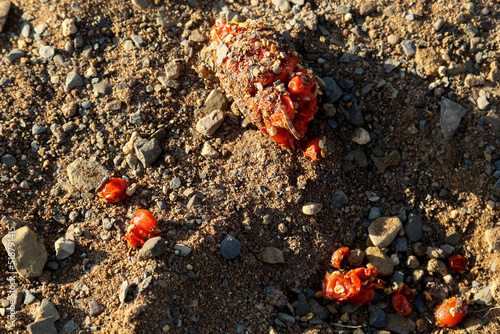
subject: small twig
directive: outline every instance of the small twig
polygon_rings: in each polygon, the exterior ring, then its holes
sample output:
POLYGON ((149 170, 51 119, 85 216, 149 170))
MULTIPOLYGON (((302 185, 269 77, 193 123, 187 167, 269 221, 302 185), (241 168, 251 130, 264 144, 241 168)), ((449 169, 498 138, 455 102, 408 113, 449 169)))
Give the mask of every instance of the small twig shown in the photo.
POLYGON ((484 318, 489 314, 491 310, 500 309, 500 306, 494 306, 496 307, 486 308, 479 310, 471 311, 471 313, 477 313, 482 312, 487 310, 488 312, 487 311, 483 317, 484 318))
POLYGON ((330 324, 332 325, 345 328, 352 328, 350 329, 362 328, 362 326, 356 326, 344 325, 333 323, 330 324))
POLYGON ((431 320, 426 317, 424 317, 431 325, 433 322, 431 320))

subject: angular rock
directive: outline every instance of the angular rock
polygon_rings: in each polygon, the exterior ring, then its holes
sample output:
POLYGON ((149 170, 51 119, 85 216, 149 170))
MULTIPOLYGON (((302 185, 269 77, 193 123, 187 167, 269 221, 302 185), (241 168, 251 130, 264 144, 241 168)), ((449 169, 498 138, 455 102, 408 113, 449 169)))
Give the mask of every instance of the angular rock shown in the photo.
POLYGON ((63 327, 61 330, 62 331, 58 334, 71 334, 80 333, 81 328, 78 325, 74 320, 69 320, 63 327))
POLYGON ((68 91, 76 87, 84 86, 83 85, 83 81, 79 75, 75 70, 71 70, 67 75, 65 82, 65 90, 68 91))
POLYGON ((208 159, 215 159, 219 157, 219 152, 218 152, 207 142, 205 142, 202 147, 200 154, 204 157, 208 159))
POLYGON ((221 243, 221 253, 223 257, 227 260, 230 260, 235 258, 239 255, 241 250, 241 243, 229 234, 228 233, 221 243))
POLYGON ((96 94, 102 97, 108 95, 112 93, 112 87, 108 80, 103 80, 93 85, 93 90, 94 94, 96 94))
POLYGON ((325 90, 324 91, 325 96, 324 98, 326 103, 332 103, 336 102, 342 97, 343 93, 343 92, 337 84, 334 79, 333 79, 329 77, 322 78, 322 79, 326 86, 325 90))
POLYGON ((96 316, 104 312, 104 306, 96 301, 96 300, 92 298, 89 302, 89 315, 92 317, 96 316))
POLYGON ((166 240, 161 237, 153 237, 155 238, 148 239, 142 247, 139 252, 138 256, 138 260, 143 260, 150 259, 163 254, 167 251, 167 247, 166 240))
POLYGON ((198 132, 206 136, 212 136, 221 125, 223 122, 225 117, 225 113, 220 110, 215 110, 207 116, 202 118, 197 122, 196 129, 198 132))
POLYGON ((29 334, 56 334, 58 333, 55 326, 55 319, 51 317, 38 321, 37 321, 27 326, 27 330, 29 334))
POLYGON ((126 280, 123 281, 119 289, 118 296, 121 305, 125 303, 128 292, 131 285, 127 278, 126 280))
POLYGON ((109 111, 117 111, 121 109, 121 101, 117 99, 109 102, 104 106, 104 110, 109 111))
POLYGON ((24 226, 3 237, 2 242, 6 250, 8 255, 12 255, 15 268, 19 275, 25 278, 30 278, 42 276, 44 266, 47 261, 47 253, 44 244, 37 240, 37 235, 29 227, 24 226), (13 248, 14 252, 9 251, 13 248))
POLYGON ((497 278, 492 284, 490 290, 490 292, 495 301, 500 302, 500 279, 497 278))
POLYGON ((494 227, 496 228, 492 228, 485 231, 484 237, 489 247, 489 252, 497 251, 500 250, 500 227, 494 227))
POLYGON ((266 247, 261 251, 260 256, 261 261, 265 263, 272 264, 285 263, 282 251, 274 247, 266 247))
POLYGON ((41 57, 47 60, 50 60, 55 54, 55 47, 48 45, 44 45, 39 48, 39 53, 41 57))
POLYGON ((76 26, 73 18, 67 18, 69 19, 65 19, 62 24, 62 35, 66 37, 71 35, 77 32, 78 30, 76 26))
POLYGON ((441 116, 440 120, 441 126, 441 130, 443 134, 446 139, 450 139, 455 133, 459 125, 462 118, 466 111, 466 109, 460 105, 444 97, 441 100, 441 116))
POLYGON ((203 105, 196 113, 199 118, 207 116, 215 110, 219 110, 224 111, 228 110, 229 106, 226 96, 216 89, 213 89, 207 97, 203 105))
POLYGON ((352 268, 360 267, 363 261, 365 256, 364 252, 358 249, 351 249, 347 258, 347 262, 352 268))
POLYGON ((165 76, 167 80, 174 80, 179 78, 180 77, 181 69, 181 64, 177 61, 171 61, 164 66, 165 70, 165 76))
POLYGON ((367 261, 371 263, 379 271, 380 275, 385 276, 389 276, 393 273, 394 269, 394 262, 384 253, 377 247, 369 247, 365 250, 365 254, 367 261))
POLYGON ((61 237, 55 243, 56 257, 58 260, 62 260, 67 258, 73 254, 75 249, 75 241, 73 238, 61 237))
POLYGON ((207 41, 208 39, 205 35, 201 34, 199 30, 197 29, 193 30, 192 30, 189 36, 189 40, 196 43, 203 43, 207 41))
POLYGON ((490 111, 486 116, 484 119, 484 121, 485 125, 489 126, 495 133, 500 133, 500 115, 498 115, 496 111, 490 111))
POLYGON ((313 31, 317 29, 318 19, 316 13, 312 10, 310 10, 302 9, 299 13, 295 14, 294 18, 296 22, 296 23, 300 28, 302 31, 305 27, 306 28, 311 31, 313 31))
POLYGON ((448 273, 447 270, 446 264, 442 261, 437 259, 432 259, 428 261, 427 268, 428 272, 434 274, 434 273, 438 273, 444 276, 445 275, 448 273))
POLYGON ((338 190, 335 191, 330 201, 330 204, 335 208, 340 208, 344 207, 348 204, 349 200, 347 196, 343 191, 338 189, 338 190))
POLYGON ((67 172, 69 180, 72 185, 79 190, 83 192, 87 192, 92 191, 99 185, 104 177, 109 175, 109 171, 103 166, 94 160, 85 160, 81 158, 78 158, 71 163, 67 168, 67 172))
POLYGON ((400 43, 400 44, 402 47, 404 54, 408 57, 413 57, 416 53, 416 48, 415 41, 411 40, 405 40, 400 43))
POLYGON ((154 139, 141 139, 134 142, 134 146, 135 154, 144 167, 148 167, 152 165, 152 163, 162 154, 162 149, 158 140, 154 139))
POLYGON ((375 326, 373 327, 381 328, 385 326, 387 322, 387 318, 385 312, 380 308, 374 305, 370 305, 369 310, 369 321, 370 325, 375 326))
POLYGON ((369 237, 372 242, 374 246, 382 248, 388 246, 395 238, 402 227, 401 220, 397 217, 382 217, 374 221, 368 228, 369 237))
POLYGON ((174 247, 174 252, 179 255, 184 257, 191 253, 192 249, 190 247, 180 244, 176 244, 174 247))
POLYGON ((380 173, 384 173, 387 168, 391 166, 397 166, 401 160, 401 156, 399 152, 398 151, 394 151, 383 157, 379 157, 372 155, 371 157, 377 169, 380 173))
POLYGON ((36 321, 37 321, 48 318, 53 318, 55 322, 61 318, 57 310, 53 304, 47 299, 43 299, 38 310, 36 321))

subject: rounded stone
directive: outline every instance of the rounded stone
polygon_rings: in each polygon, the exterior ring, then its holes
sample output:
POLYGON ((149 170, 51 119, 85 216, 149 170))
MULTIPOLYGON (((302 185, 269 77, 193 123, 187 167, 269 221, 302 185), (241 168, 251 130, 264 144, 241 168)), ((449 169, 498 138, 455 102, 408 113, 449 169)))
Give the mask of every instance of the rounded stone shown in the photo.
POLYGON ((387 247, 394 239, 397 235, 400 230, 401 230, 402 226, 401 220, 397 217, 384 217, 376 219, 369 227, 368 232, 371 240, 374 246, 381 247, 387 247))

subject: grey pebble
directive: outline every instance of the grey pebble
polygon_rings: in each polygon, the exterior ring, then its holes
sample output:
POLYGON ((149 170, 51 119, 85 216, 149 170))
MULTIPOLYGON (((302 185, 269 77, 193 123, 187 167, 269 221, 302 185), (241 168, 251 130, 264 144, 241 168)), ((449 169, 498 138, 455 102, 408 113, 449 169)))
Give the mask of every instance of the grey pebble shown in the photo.
POLYGON ((65 82, 65 90, 68 91, 76 87, 84 86, 83 85, 83 81, 79 75, 74 69, 67 74, 65 82))
POLYGON ((241 243, 229 234, 228 233, 221 243, 221 253, 223 257, 227 260, 230 260, 235 258, 239 255, 241 250, 241 243))
POLYGON ((75 249, 75 243, 74 239, 65 237, 60 237, 55 243, 56 257, 58 260, 62 260, 67 258, 73 254, 75 249))
POLYGON ((343 92, 337 84, 334 79, 333 79, 329 77, 325 77, 321 79, 323 80, 323 81, 326 85, 325 93, 326 103, 332 103, 336 102, 342 97, 343 93, 343 92))
POLYGON ((174 247, 174 252, 179 255, 184 257, 191 253, 192 249, 190 247, 180 244, 176 244, 174 247))
POLYGON ((118 296, 120 303, 120 304, 124 304, 130 287, 131 285, 127 278, 126 280, 123 281, 119 289, 118 296))
POLYGON ((380 308, 374 305, 370 305, 369 310, 369 321, 370 325, 371 325, 378 328, 382 328, 386 325, 387 319, 385 312, 380 308))
POLYGON ((16 49, 11 50, 5 58, 7 61, 12 62, 13 62, 18 59, 23 57, 25 55, 23 51, 20 49, 14 48, 16 49))
POLYGON ((72 319, 71 319, 64 325, 59 334, 70 334, 79 333, 81 329, 80 328, 76 322, 72 319))
POLYGON ((462 241, 463 235, 462 233, 455 231, 450 231, 452 232, 447 232, 445 237, 444 240, 445 243, 454 246, 456 246, 462 241))
POLYGON ((262 250, 260 254, 260 258, 262 262, 270 264, 285 263, 282 251, 274 247, 267 247, 262 250))
POLYGON ((15 157, 9 154, 6 154, 2 156, 1 161, 7 168, 11 168, 15 166, 17 163, 17 161, 15 157))
POLYGON ((39 48, 39 53, 41 57, 47 60, 48 60, 52 59, 55 54, 55 46, 45 45, 39 48))
POLYGON ((387 314, 386 316, 387 320, 386 325, 382 328, 393 333, 402 334, 411 334, 416 328, 416 324, 411 318, 405 317, 399 314, 387 314))
POLYGON ((307 303, 307 299, 304 294, 300 293, 298 296, 298 303, 295 309, 295 314, 301 317, 306 315, 306 314, 310 312, 310 306, 308 302, 307 303))
POLYGON ((460 123, 462 118, 466 111, 466 109, 460 105, 444 97, 440 101, 441 107, 441 115, 440 117, 441 131, 446 139, 450 139, 455 133, 460 123))
POLYGON ((102 313, 105 309, 103 305, 99 303, 93 298, 89 301, 89 316, 94 317, 102 313))
POLYGON ((340 208, 344 207, 348 204, 349 200, 347 196, 342 190, 339 189, 335 191, 330 201, 330 204, 335 208, 340 208))
POLYGON ((222 124, 224 120, 225 115, 223 111, 219 110, 215 110, 207 116, 202 118, 197 122, 196 127, 196 131, 206 136, 212 136, 222 124))
POLYGON ((43 299, 38 310, 37 316, 36 319, 37 321, 46 318, 53 317, 55 321, 59 320, 61 318, 57 310, 50 300, 46 299, 43 299))
POLYGON ((414 56, 416 52, 416 48, 415 41, 411 40, 405 40, 400 43, 401 47, 402 46, 404 54, 408 57, 412 57, 414 56))
POLYGON ((167 250, 166 240, 161 237, 153 237, 155 238, 148 239, 142 247, 139 252, 138 256, 138 260, 144 260, 153 258, 164 254, 167 250))
POLYGON ((161 155, 162 149, 158 140, 154 139, 149 140, 147 139, 141 139, 134 142, 134 147, 136 156, 144 167, 148 167, 161 155))
POLYGON ((41 125, 34 123, 32 127, 32 133, 33 135, 37 135, 43 133, 46 129, 46 127, 42 125, 41 125))
POLYGON ((416 242, 421 240, 423 236, 423 225, 421 217, 416 214, 412 213, 410 213, 407 218, 408 220, 404 227, 404 228, 407 238, 413 242, 416 242))
POLYGON ((381 211, 379 207, 372 207, 370 210, 369 215, 369 219, 371 220, 375 220, 381 217, 381 211))
POLYGON ((35 297, 29 290, 25 289, 24 292, 25 292, 25 296, 23 304, 26 305, 28 305, 34 302, 36 299, 35 297))
POLYGON ((181 181, 178 177, 174 177, 171 181, 170 179, 169 185, 171 189, 175 189, 180 187, 181 185, 181 181))
POLYGON ((474 302, 479 305, 487 305, 491 304, 493 297, 492 299, 491 290, 491 286, 487 286, 487 287, 481 289, 476 293, 474 294, 473 299, 474 302))

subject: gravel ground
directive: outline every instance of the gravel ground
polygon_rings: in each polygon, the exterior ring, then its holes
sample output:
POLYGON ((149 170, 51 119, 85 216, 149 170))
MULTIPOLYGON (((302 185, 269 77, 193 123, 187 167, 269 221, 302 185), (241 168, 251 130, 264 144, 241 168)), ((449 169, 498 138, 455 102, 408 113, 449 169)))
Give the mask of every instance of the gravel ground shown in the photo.
POLYGON ((113 0, 109 1, 17 0, 0 2, 0 232, 6 247, 0 247, 0 333, 276 333, 500 333, 500 294, 498 274, 500 257, 500 109, 500 5, 495 1, 316 1, 293 0, 205 1, 113 0), (327 136, 328 156, 315 162, 278 146, 245 119, 224 93, 210 66, 209 30, 218 17, 239 20, 254 19, 277 29, 321 80, 323 95, 316 118, 310 123, 308 136, 327 136), (378 291, 372 303, 358 308, 350 304, 338 305, 314 296, 330 266, 331 252, 344 245, 357 250, 344 267, 373 264, 385 275, 385 282, 404 282, 418 292, 410 318, 397 315, 385 293, 378 291), (123 235, 136 209, 149 209, 158 220, 161 233, 140 252, 128 246, 123 235), (440 329, 434 321, 434 309, 444 298, 460 295, 469 300, 469 312, 464 322, 451 329, 440 329), (102 203, 94 190, 108 173, 130 181, 129 197, 118 203, 102 203), (453 254, 463 255, 469 261, 465 273, 450 273, 446 259, 453 254), (16 272, 9 268, 7 250, 10 236, 14 242, 16 272), (10 304, 16 309, 15 322, 10 322, 10 304))

